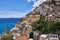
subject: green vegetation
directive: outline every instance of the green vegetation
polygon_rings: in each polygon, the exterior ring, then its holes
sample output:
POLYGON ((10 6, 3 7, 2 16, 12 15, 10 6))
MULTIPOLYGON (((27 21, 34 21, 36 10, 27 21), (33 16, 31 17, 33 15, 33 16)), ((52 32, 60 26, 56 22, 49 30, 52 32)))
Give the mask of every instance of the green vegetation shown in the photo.
POLYGON ((30 32, 30 36, 29 34, 30 38, 33 38, 33 32, 30 32))
POLYGON ((13 36, 10 32, 9 34, 8 27, 6 27, 6 29, 5 33, 1 36, 1 40, 13 40, 13 36))
POLYGON ((60 21, 55 22, 51 21, 50 22, 46 21, 44 21, 44 17, 41 17, 40 20, 33 24, 32 23, 33 29, 33 31, 37 31, 37 30, 41 32, 42 33, 48 33, 59 34, 60 36, 60 21))
POLYGON ((1 40, 13 40, 13 36, 9 34, 7 35, 2 36, 1 40))

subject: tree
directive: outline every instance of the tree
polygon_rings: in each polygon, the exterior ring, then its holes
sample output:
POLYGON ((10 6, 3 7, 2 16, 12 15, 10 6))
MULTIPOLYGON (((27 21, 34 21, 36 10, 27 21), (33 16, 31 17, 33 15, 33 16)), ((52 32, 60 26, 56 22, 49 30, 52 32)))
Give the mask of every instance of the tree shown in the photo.
POLYGON ((46 21, 45 20, 43 16, 41 16, 39 21, 38 21, 33 24, 32 23, 33 31, 37 31, 38 30, 40 32, 45 33, 49 33, 47 34, 52 33, 57 34, 55 33, 59 34, 60 34, 59 30, 60 32, 60 21, 48 21, 50 22, 46 21))
POLYGON ((13 40, 13 36, 11 35, 3 35, 1 38, 1 40, 13 40))
POLYGON ((13 36, 10 32, 9 34, 8 27, 6 27, 6 30, 4 34, 2 34, 1 39, 2 40, 13 40, 13 36))
POLYGON ((59 34, 60 28, 60 22, 53 22, 51 25, 51 27, 54 27, 52 28, 51 29, 52 32, 59 34))
POLYGON ((42 32, 47 31, 46 26, 47 28, 47 22, 45 22, 45 19, 43 15, 40 15, 40 19, 36 22, 33 24, 32 23, 33 31, 37 31, 38 29, 38 31, 44 33, 42 32))
POLYGON ((30 36, 29 34, 30 38, 33 38, 33 32, 30 32, 30 36))
POLYGON ((6 32, 5 33, 9 34, 8 25, 6 28, 6 32))

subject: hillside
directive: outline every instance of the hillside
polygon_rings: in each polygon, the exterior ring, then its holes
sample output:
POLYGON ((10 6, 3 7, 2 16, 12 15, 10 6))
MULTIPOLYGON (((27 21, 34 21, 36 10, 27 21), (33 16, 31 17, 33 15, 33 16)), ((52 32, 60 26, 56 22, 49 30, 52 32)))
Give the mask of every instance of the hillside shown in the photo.
MULTIPOLYGON (((34 22, 35 22, 40 19, 41 15, 44 17, 45 21, 60 21, 60 0, 48 0, 44 2, 37 7, 31 12, 26 15, 26 16, 21 19, 20 24, 26 23, 30 24, 34 22)), ((19 21, 17 24, 18 26, 19 21)))
MULTIPOLYGON (((29 13, 24 17, 22 17, 20 21, 19 20, 15 27, 20 29, 20 32, 17 32, 18 31, 14 29, 16 31, 17 33, 26 32, 29 38, 29 33, 32 32, 37 31, 43 33, 49 33, 60 34, 59 30, 60 32, 60 0, 48 0, 44 2, 37 7, 32 11, 29 13)), ((13 31, 12 29, 12 34, 13 32, 13 31)))

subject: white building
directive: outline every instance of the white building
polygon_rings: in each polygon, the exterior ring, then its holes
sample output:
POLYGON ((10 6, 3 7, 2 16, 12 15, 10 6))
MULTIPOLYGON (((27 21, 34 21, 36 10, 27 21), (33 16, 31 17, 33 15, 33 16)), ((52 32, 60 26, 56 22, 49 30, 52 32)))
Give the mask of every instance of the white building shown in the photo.
POLYGON ((59 40, 58 35, 54 34, 49 34, 49 40, 59 40))
POLYGON ((58 35, 54 34, 41 34, 39 40, 59 40, 58 35))
POLYGON ((38 40, 48 40, 48 35, 46 34, 41 34, 40 39, 38 40))
POLYGON ((31 37, 29 40, 33 40, 31 37))

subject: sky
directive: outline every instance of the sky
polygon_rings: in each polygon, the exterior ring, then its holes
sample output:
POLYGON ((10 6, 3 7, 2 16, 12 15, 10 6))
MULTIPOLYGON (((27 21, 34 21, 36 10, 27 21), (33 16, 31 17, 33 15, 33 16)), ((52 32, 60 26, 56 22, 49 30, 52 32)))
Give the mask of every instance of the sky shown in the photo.
POLYGON ((45 1, 47 0, 0 0, 0 18, 20 18, 24 16, 31 11, 36 7, 40 5, 38 4, 40 4, 45 1))

